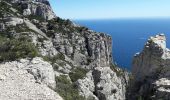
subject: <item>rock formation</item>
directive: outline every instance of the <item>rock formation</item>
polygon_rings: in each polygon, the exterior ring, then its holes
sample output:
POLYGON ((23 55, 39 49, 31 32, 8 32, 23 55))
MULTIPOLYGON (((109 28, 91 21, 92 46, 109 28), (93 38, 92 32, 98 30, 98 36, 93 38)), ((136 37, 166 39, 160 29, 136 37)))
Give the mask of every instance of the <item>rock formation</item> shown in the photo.
POLYGON ((56 17, 56 16, 51 7, 50 8, 50 4, 48 0, 7 0, 14 4, 18 6, 19 7, 21 11, 24 16, 28 16, 31 15, 31 16, 35 15, 40 16, 46 19, 47 20, 49 20, 56 17))
MULTIPOLYGON (((94 98, 92 99, 96 100, 125 100, 126 86, 128 83, 128 73, 126 72, 122 72, 122 75, 120 76, 109 68, 110 67, 97 67, 92 71, 90 71, 84 79, 80 79, 77 81, 78 87, 79 85, 80 94, 84 96, 88 99, 94 98)), ((118 68, 117 70, 119 70, 118 68)))
POLYGON ((139 99, 146 100, 168 100, 170 99, 169 84, 169 75, 170 71, 169 73, 170 66, 169 68, 170 62, 170 51, 167 47, 166 49, 166 38, 164 34, 160 34, 153 37, 149 38, 142 52, 135 55, 133 62, 132 73, 134 76, 132 80, 131 85, 129 88, 130 92, 126 94, 130 97, 127 98, 130 100, 135 100, 139 99))
POLYGON ((39 99, 44 100, 90 100, 124 100, 125 98, 126 87, 128 83, 128 73, 125 71, 116 67, 112 60, 112 41, 111 36, 103 33, 98 33, 81 26, 75 24, 69 20, 64 20, 56 16, 50 6, 48 0, 1 0, 0 3, 0 59, 0 88, 1 92, 0 95, 0 99, 5 100, 11 100, 28 99, 35 100, 39 99))
POLYGON ((49 88, 50 87, 55 87, 55 81, 53 69, 51 65, 47 62, 44 61, 40 58, 35 58, 31 61, 27 59, 21 59, 20 61, 6 62, 4 64, 0 64, 0 91, 1 89, 0 95, 0 99, 3 100, 31 100, 40 100, 38 99, 45 100, 63 100, 58 94, 49 88))

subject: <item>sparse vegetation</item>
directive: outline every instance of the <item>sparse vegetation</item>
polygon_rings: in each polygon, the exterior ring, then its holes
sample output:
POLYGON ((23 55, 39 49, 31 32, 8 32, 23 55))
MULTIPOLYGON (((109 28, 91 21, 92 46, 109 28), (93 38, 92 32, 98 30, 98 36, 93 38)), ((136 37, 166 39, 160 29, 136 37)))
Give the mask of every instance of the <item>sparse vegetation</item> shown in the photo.
POLYGON ((66 77, 68 76, 62 75, 57 77, 56 78, 56 83, 57 85, 55 91, 60 94, 63 98, 65 100, 86 100, 81 96, 80 96, 76 85, 75 84, 70 82, 70 80, 66 77))
POLYGON ((2 16, 8 14, 9 15, 13 15, 18 16, 17 13, 21 13, 21 9, 20 6, 14 4, 12 5, 8 5, 10 4, 6 3, 10 0, 7 0, 8 1, 6 2, 6 0, 5 1, 2 0, 0 3, 0 10, 1 14, 0 12, 0 17, 4 17, 2 16), (14 8, 16 11, 17 12, 12 12, 14 11, 10 8, 14 8))
POLYGON ((141 95, 140 97, 139 95, 138 100, 144 100, 141 95))
POLYGON ((48 61, 52 63, 53 65, 56 61, 57 60, 65 60, 65 57, 62 53, 58 53, 57 55, 53 57, 47 56, 45 56, 43 57, 45 61, 48 61))
POLYGON ((115 64, 110 64, 110 68, 115 72, 117 73, 115 74, 119 77, 123 75, 124 74, 124 70, 121 69, 120 71, 115 64))
POLYGON ((31 43, 29 39, 25 37, 21 37, 17 39, 13 38, 11 39, 3 37, 3 39, 1 36, 0 49, 0 62, 7 61, 11 61, 22 58, 26 58, 27 57, 32 58, 38 56, 38 52, 37 49, 34 44, 31 43))
POLYGON ((37 21, 43 22, 47 20, 41 16, 35 15, 30 15, 26 17, 31 20, 34 19, 39 20, 37 21))
POLYGON ((64 35, 68 35, 73 32, 83 33, 83 32, 88 30, 88 28, 84 27, 76 26, 78 27, 73 26, 72 22, 71 21, 67 19, 67 20, 62 19, 58 17, 56 18, 55 18, 51 20, 48 21, 47 28, 48 30, 46 34, 48 37, 53 37, 55 32, 60 33, 62 33, 64 35))
POLYGON ((85 77, 87 72, 88 72, 88 70, 83 68, 78 67, 75 69, 70 73, 69 74, 70 77, 73 82, 75 82, 79 79, 81 79, 85 77))

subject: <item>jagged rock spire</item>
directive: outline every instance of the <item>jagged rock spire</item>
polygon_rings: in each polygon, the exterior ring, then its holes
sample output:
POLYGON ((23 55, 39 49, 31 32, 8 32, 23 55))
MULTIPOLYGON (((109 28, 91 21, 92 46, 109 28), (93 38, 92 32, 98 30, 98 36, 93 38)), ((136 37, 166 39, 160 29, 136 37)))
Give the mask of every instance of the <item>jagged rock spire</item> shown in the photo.
POLYGON ((128 100, 135 100, 140 97, 145 100, 151 99, 152 97, 152 100, 157 100, 161 98, 161 99, 165 100, 169 100, 170 94, 169 89, 170 85, 168 84, 170 80, 169 81, 170 73, 170 51, 167 47, 166 49, 166 38, 164 34, 159 34, 153 37, 150 37, 144 47, 143 51, 140 53, 136 54, 133 60, 132 73, 134 77, 130 89, 130 97, 128 97, 128 100))

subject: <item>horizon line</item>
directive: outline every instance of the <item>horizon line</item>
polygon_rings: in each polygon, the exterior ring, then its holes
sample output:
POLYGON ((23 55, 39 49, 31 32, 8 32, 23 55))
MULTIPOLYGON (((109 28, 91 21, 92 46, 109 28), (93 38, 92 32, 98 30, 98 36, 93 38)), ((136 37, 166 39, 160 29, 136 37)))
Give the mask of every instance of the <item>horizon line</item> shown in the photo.
MULTIPOLYGON (((74 20, 126 20, 127 18, 128 20, 133 20, 134 19, 135 20, 135 19, 170 19, 170 16, 166 16, 166 17, 113 17, 113 18, 63 18, 63 19, 69 19, 74 21, 74 20)), ((62 17, 61 18, 62 18, 62 17)))

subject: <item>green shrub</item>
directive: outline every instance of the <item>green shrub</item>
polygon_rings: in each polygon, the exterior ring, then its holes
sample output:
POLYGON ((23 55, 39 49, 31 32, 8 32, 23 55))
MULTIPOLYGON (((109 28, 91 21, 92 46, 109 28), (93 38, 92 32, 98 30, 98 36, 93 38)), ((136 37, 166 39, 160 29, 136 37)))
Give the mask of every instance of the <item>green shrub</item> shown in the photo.
POLYGON ((55 91, 60 94, 63 98, 65 100, 86 100, 81 96, 80 96, 76 85, 74 83, 70 83, 70 80, 67 79, 67 76, 63 75, 56 77, 56 87, 55 91))
POLYGON ((45 34, 49 37, 54 37, 55 36, 54 33, 56 33, 51 30, 50 30, 45 34))
POLYGON ((36 47, 35 46, 31 41, 30 43, 30 39, 22 37, 21 38, 15 39, 7 39, 4 41, 0 43, 0 62, 7 61, 11 61, 16 60, 21 58, 25 58, 27 57, 32 58, 38 56, 38 52, 36 47))
POLYGON ((61 53, 58 53, 56 56, 52 57, 49 56, 45 56, 43 57, 45 61, 48 61, 52 63, 53 64, 58 60, 65 60, 65 56, 61 53))
POLYGON ((116 74, 118 77, 123 75, 124 74, 124 70, 120 69, 122 70, 118 70, 116 65, 114 64, 110 64, 110 68, 115 72, 116 72, 116 74))
POLYGON ((143 96, 139 96, 137 100, 145 100, 141 97, 143 96))
POLYGON ((58 77, 56 77, 56 82, 59 82, 65 84, 71 84, 69 78, 68 80, 66 75, 61 75, 58 77))
MULTIPOLYGON (((17 13, 21 13, 20 12, 22 9, 21 10, 20 6, 14 4, 12 5, 8 5, 10 4, 6 3, 6 0, 4 1, 2 0, 0 3, 0 10, 1 14, 0 12, 0 17, 2 17, 6 14, 14 15, 17 16, 17 13), (14 8, 18 11, 17 12, 13 12, 10 8, 12 7, 14 8)), ((7 1, 8 1, 9 0, 7 0, 7 1)))
POLYGON ((26 17, 31 20, 34 19, 38 20, 42 22, 46 21, 46 19, 41 16, 37 15, 30 15, 26 17))
POLYGON ((88 72, 88 70, 83 68, 78 68, 80 67, 77 68, 70 73, 69 74, 70 77, 73 82, 75 82, 79 79, 81 79, 85 77, 87 72, 88 72))
POLYGON ((61 19, 63 18, 57 17, 53 19, 48 21, 49 23, 54 24, 63 24, 65 20, 61 19))

